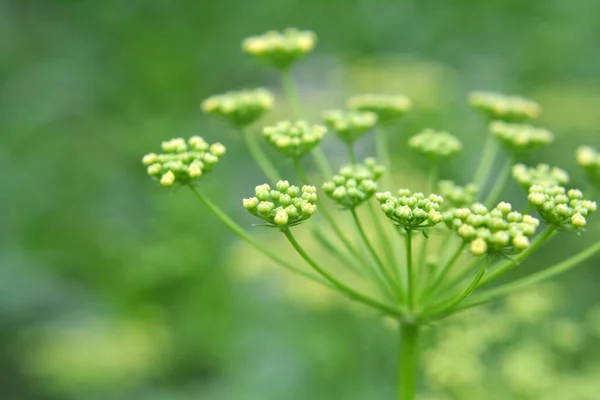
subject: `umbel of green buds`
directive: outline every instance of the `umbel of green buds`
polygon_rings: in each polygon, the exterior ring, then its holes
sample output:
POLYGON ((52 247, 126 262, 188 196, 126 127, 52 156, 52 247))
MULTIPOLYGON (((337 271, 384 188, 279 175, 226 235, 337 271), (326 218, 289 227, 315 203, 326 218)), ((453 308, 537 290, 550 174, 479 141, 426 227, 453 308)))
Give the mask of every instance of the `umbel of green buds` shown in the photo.
POLYGON ((504 144, 512 153, 519 154, 540 147, 546 146, 553 142, 554 138, 552 133, 546 129, 540 128, 525 124, 520 124, 508 123, 500 121, 494 121, 489 125, 490 132, 504 144))
POLYGON ((347 104, 348 108, 359 111, 369 111, 375 113, 381 123, 400 118, 410 111, 412 107, 412 104, 409 98, 403 95, 369 94, 363 94, 354 96, 348 99, 347 104))
POLYGON ((210 145, 200 136, 192 136, 186 141, 182 138, 175 138, 168 141, 162 142, 162 149, 163 153, 158 154, 154 153, 150 153, 145 155, 142 160, 143 164, 147 167, 147 171, 150 176, 158 180, 163 187, 171 187, 176 184, 186 184, 199 179, 206 173, 212 170, 213 166, 218 162, 219 158, 225 154, 226 150, 222 144, 218 143, 210 145))
POLYGON ((430 130, 432 129, 428 129, 410 138, 408 143, 411 148, 431 158, 445 158, 450 157, 458 153, 462 148, 462 143, 454 136, 447 132, 430 130))
POLYGON ((316 35, 310 31, 303 31, 293 28, 288 28, 282 32, 274 31, 270 31, 261 35, 249 37, 243 40, 242 45, 243 51, 252 56, 258 59, 263 60, 269 64, 280 69, 285 69, 314 49, 317 39, 316 35))
POLYGON ((251 124, 259 119, 273 107, 274 101, 274 97, 272 93, 265 89, 260 88, 251 90, 233 91, 222 94, 211 96, 202 102, 201 107, 204 113, 217 117, 239 127, 243 127, 251 124))
POLYGON ((478 196, 479 190, 476 184, 468 184, 465 186, 461 186, 450 180, 443 180, 438 183, 438 191, 444 199, 444 205, 451 207, 464 207, 474 203, 478 196))
POLYGON ((475 109, 485 114, 488 118, 503 121, 525 121, 533 119, 537 117, 541 114, 542 109, 539 104, 532 100, 517 96, 510 96, 496 93, 486 92, 472 92, 469 96, 469 104, 475 109))
POLYGON ((547 164, 540 164, 535 167, 527 167, 526 165, 518 163, 513 167, 512 172, 514 178, 524 189, 528 190, 533 185, 537 185, 545 187, 560 186, 566 185, 570 179, 568 173, 564 170, 557 167, 551 167, 547 164))
POLYGON ((263 129, 263 133, 268 142, 275 148, 286 156, 293 158, 299 158, 306 154, 318 145, 327 132, 326 127, 319 125, 311 125, 307 122, 302 120, 293 123, 288 121, 282 121, 273 126, 268 126, 263 129))
POLYGON ((378 165, 374 158, 366 158, 362 164, 355 164, 343 166, 336 175, 333 176, 332 180, 324 183, 323 188, 326 195, 332 199, 343 208, 352 209, 358 206, 372 197, 377 192, 377 185, 376 181, 382 176, 385 171, 385 167, 378 165))
POLYGON ((583 193, 579 190, 572 189, 567 191, 564 187, 560 186, 545 187, 540 185, 534 185, 529 188, 529 193, 528 200, 536 209, 545 222, 554 227, 561 230, 574 231, 584 228, 587 222, 587 217, 597 210, 597 204, 593 201, 583 200, 583 193))
POLYGON ((375 126, 377 122, 377 116, 374 112, 364 111, 329 110, 322 113, 322 118, 326 125, 343 141, 348 144, 354 143, 354 142, 365 134, 375 126))
POLYGON ((433 226, 443 221, 443 217, 439 210, 444 200, 441 196, 434 194, 427 196, 420 192, 414 193, 407 189, 402 189, 398 191, 398 196, 394 196, 389 192, 377 193, 376 198, 381 204, 381 209, 386 216, 390 219, 398 226, 408 231, 421 229, 433 226))
POLYGON ((303 186, 302 189, 296 186, 290 185, 288 181, 278 181, 274 190, 267 184, 257 186, 255 190, 255 197, 243 199, 243 207, 251 213, 265 221, 267 226, 275 227, 283 229, 295 226, 310 218, 315 213, 317 209, 316 203, 317 199, 316 188, 313 186, 303 186))
POLYGON ((529 215, 524 215, 513 210, 509 203, 502 202, 490 211, 483 204, 475 203, 469 208, 461 208, 450 210, 444 214, 444 220, 449 227, 455 230, 458 234, 469 246, 470 251, 474 256, 492 255, 509 255, 519 253, 530 246, 529 238, 533 236, 540 221, 529 215))
POLYGON ((595 185, 600 186, 600 154, 597 150, 592 147, 588 146, 580 146, 576 152, 576 156, 577 162, 587 174, 589 180, 595 185))

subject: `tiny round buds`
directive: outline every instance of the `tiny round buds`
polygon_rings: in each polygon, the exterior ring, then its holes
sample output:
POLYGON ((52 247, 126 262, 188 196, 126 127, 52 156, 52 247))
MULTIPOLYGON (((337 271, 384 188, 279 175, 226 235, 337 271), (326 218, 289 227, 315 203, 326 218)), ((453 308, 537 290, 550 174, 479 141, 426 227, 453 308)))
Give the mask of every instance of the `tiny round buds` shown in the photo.
POLYGON ((411 148, 431 158, 445 158, 450 157, 458 153, 462 148, 462 143, 454 136, 447 132, 437 131, 428 129, 410 138, 408 143, 411 148))
POLYGON ((293 28, 288 28, 282 32, 272 31, 267 32, 261 35, 249 37, 242 41, 242 50, 248 54, 269 64, 282 70, 287 68, 313 50, 317 41, 316 35, 310 31, 303 31, 293 28))
POLYGON ((398 226, 403 228, 407 231, 421 229, 433 226, 443 221, 443 216, 439 211, 444 200, 441 196, 433 194, 427 197, 422 193, 412 193, 406 189, 402 189, 398 191, 398 196, 392 196, 390 192, 380 193, 376 195, 377 200, 381 202, 381 209, 387 217, 393 221, 398 226))
POLYGON ((270 111, 274 103, 274 97, 272 93, 265 89, 260 88, 251 90, 234 91, 212 96, 202 102, 201 108, 204 113, 219 118, 239 127, 244 127, 253 123, 270 111))
POLYGON ((585 172, 590 182, 596 186, 600 187, 600 152, 593 148, 589 146, 582 146, 577 149, 576 154, 576 158, 577 162, 580 166, 585 172))
POLYGON ((501 121, 493 121, 489 126, 490 132, 504 144, 513 153, 518 154, 532 150, 537 148, 546 146, 553 142, 554 138, 553 134, 549 131, 545 129, 523 124, 508 123, 501 121))
POLYGON ((302 120, 296 122, 282 121, 273 126, 268 126, 263 129, 263 133, 267 141, 276 149, 286 156, 293 158, 300 158, 309 152, 319 144, 327 132, 327 129, 321 125, 311 125, 307 122, 302 120))
POLYGON ((348 108, 354 110, 372 112, 376 114, 379 122, 386 122, 401 118, 412 109, 412 103, 408 97, 401 95, 368 94, 354 96, 348 99, 347 104, 348 108))
POLYGON ((557 167, 551 167, 546 164, 540 164, 535 167, 528 167, 523 164, 516 164, 512 170, 513 177, 518 182, 520 186, 527 190, 533 185, 538 185, 547 187, 559 185, 564 185, 568 183, 570 179, 567 172, 557 167))
POLYGON ((469 104, 475 109, 482 112, 491 119, 506 121, 524 121, 533 119, 540 115, 542 110, 540 105, 534 101, 517 96, 509 96, 496 93, 484 92, 472 92, 469 96, 469 104))
POLYGON ((587 223, 586 218, 597 210, 597 206, 595 202, 587 200, 583 200, 583 194, 581 191, 572 189, 568 191, 563 186, 550 186, 534 185, 529 188, 529 193, 528 200, 537 210, 545 222, 557 229, 569 231, 577 231, 584 227, 587 223))
POLYGON ((376 181, 381 177, 384 171, 383 166, 377 164, 375 159, 368 158, 361 164, 355 164, 343 166, 338 173, 331 180, 323 184, 323 189, 326 195, 332 199, 343 208, 355 208, 369 199, 377 192, 377 185, 376 181))
POLYGON ((353 143, 365 134, 375 126, 377 122, 377 114, 367 111, 328 110, 322 113, 322 118, 327 127, 333 131, 343 141, 349 144, 353 143))

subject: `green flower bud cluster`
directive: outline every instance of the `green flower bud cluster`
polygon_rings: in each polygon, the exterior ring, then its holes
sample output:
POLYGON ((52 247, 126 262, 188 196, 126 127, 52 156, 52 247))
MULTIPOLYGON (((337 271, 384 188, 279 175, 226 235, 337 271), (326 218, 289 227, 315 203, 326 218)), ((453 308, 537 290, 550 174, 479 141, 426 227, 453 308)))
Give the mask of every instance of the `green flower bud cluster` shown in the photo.
POLYGON ((540 221, 529 215, 525 215, 512 210, 512 206, 508 203, 502 202, 490 211, 483 205, 477 202, 468 208, 460 208, 449 211, 444 214, 444 220, 449 227, 455 230, 464 241, 469 244, 469 250, 474 256, 493 255, 507 255, 519 253, 530 246, 529 238, 533 236, 540 221))
POLYGON ((282 229, 295 226, 308 219, 316 212, 317 208, 316 203, 317 199, 316 188, 313 186, 303 186, 301 189, 296 186, 290 185, 288 181, 278 181, 274 190, 267 184, 257 186, 255 190, 255 197, 243 199, 243 207, 252 214, 266 221, 267 226, 275 227, 282 229))
POLYGON ((147 167, 147 171, 150 176, 159 180, 160 184, 165 187, 171 187, 176 183, 185 184, 198 179, 206 173, 212 170, 213 166, 218 162, 219 158, 225 154, 226 149, 222 144, 216 143, 209 145, 202 137, 194 136, 189 138, 187 142, 182 138, 175 138, 168 141, 162 142, 162 154, 150 153, 145 155, 142 160, 143 164, 147 167))
POLYGON ((567 191, 564 187, 560 186, 545 187, 540 185, 534 185, 529 188, 529 193, 528 200, 536 209, 544 220, 550 225, 562 230, 572 231, 581 229, 585 226, 587 222, 586 218, 596 211, 597 207, 596 202, 583 199, 583 194, 580 190, 572 189, 567 191))
POLYGON ((460 186, 449 180, 443 180, 438 183, 438 190, 440 194, 444 199, 444 205, 452 207, 464 207, 475 202, 479 194, 479 190, 476 184, 468 184, 465 186, 460 186))
POLYGON ((403 95, 368 94, 354 96, 348 99, 347 104, 348 108, 358 111, 367 111, 375 113, 377 115, 379 122, 384 122, 399 118, 403 116, 412 109, 412 103, 409 98, 403 95))
POLYGON ((301 31, 295 28, 288 28, 282 32, 274 31, 270 31, 258 36, 249 37, 243 40, 242 45, 243 51, 252 56, 258 59, 264 60, 277 68, 284 69, 288 67, 314 49, 317 41, 316 35, 310 31, 301 31))
POLYGON ((355 164, 343 166, 340 170, 338 174, 333 176, 332 180, 324 183, 323 188, 325 194, 337 203, 344 208, 352 209, 371 198, 377 192, 377 185, 376 181, 382 176, 386 168, 378 164, 374 158, 366 158, 362 164, 355 164))
POLYGON ((444 200, 441 196, 434 194, 427 196, 420 192, 414 193, 407 189, 402 189, 398 191, 398 196, 394 196, 389 192, 377 193, 376 198, 381 204, 381 209, 385 215, 399 226, 408 231, 421 229, 433 226, 443 221, 443 217, 439 210, 444 200))
POLYGON ((500 121, 494 121, 489 125, 490 132, 514 153, 520 153, 532 150, 536 148, 546 146, 553 142, 554 138, 552 133, 545 129, 523 124, 508 123, 500 121))
POLYGON ((537 117, 541 114, 542 109, 540 105, 534 101, 518 96, 509 96, 501 94, 488 92, 474 92, 469 95, 469 103, 473 108, 482 112, 490 118, 505 121, 523 121, 530 120, 537 117))
POLYGON ((374 127, 377 122, 377 114, 367 111, 328 110, 322 113, 322 119, 329 128, 336 133, 341 140, 349 144, 354 142, 374 127))
POLYGON ((443 158, 450 157, 458 153, 462 148, 462 143, 454 136, 447 132, 430 130, 432 129, 428 129, 410 138, 408 143, 410 147, 427 156, 433 158, 443 158))
POLYGON ((600 187, 600 152, 593 148, 589 146, 582 146, 577 149, 576 154, 577 163, 583 168, 591 182, 600 187))
POLYGON ((299 158, 306 154, 318 145, 327 132, 326 127, 319 125, 311 125, 307 122, 302 120, 294 123, 287 121, 280 122, 273 126, 265 127, 263 133, 268 142, 284 155, 294 158, 299 158))
POLYGON ((533 185, 538 185, 546 187, 566 185, 569 182, 570 178, 566 171, 557 167, 551 167, 546 164, 540 164, 535 167, 528 167, 523 164, 517 164, 513 167, 512 172, 513 176, 520 186, 527 190, 533 185))
POLYGON ((260 118, 272 108, 274 103, 274 97, 272 93, 265 89, 260 88, 251 90, 233 91, 218 95, 211 96, 202 102, 201 107, 202 111, 206 114, 214 116, 241 127, 251 124, 260 118))

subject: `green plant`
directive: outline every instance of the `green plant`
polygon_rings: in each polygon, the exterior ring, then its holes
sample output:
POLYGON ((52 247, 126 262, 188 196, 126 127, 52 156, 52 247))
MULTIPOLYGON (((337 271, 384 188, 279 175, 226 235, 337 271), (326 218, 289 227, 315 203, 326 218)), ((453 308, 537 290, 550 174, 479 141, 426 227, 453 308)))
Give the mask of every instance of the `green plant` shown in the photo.
MULTIPOLYGON (((412 107, 410 100, 402 95, 360 95, 348 100, 349 110, 331 110, 323 112, 324 126, 305 122, 291 73, 291 66, 315 47, 316 37, 313 33, 289 29, 282 33, 273 32, 246 39, 242 46, 245 52, 280 70, 288 100, 295 112, 295 121, 283 121, 262 130, 265 140, 293 163, 302 187, 292 185, 282 178, 248 128, 273 106, 273 96, 264 89, 228 93, 209 98, 202 103, 203 112, 228 122, 244 136, 249 151, 270 182, 255 187, 254 196, 242 200, 243 208, 263 221, 260 225, 279 230, 310 268, 298 266, 249 234, 222 211, 198 186, 199 179, 225 154, 225 147, 218 143, 209 146, 202 138, 174 139, 163 143, 163 154, 148 154, 143 159, 150 175, 167 188, 186 186, 224 223, 245 241, 283 267, 336 291, 398 322, 400 332, 399 355, 398 400, 414 399, 417 389, 420 332, 424 326, 443 319, 461 310, 479 305, 568 270, 600 251, 600 242, 537 273, 488 289, 483 288, 509 272, 560 232, 582 232, 597 206, 578 189, 565 189, 570 177, 564 171, 544 165, 531 168, 516 163, 527 153, 552 143, 553 133, 525 123, 541 114, 541 107, 535 102, 519 97, 481 92, 470 95, 470 105, 489 119, 489 133, 472 183, 462 186, 450 181, 439 181, 441 164, 463 148, 459 139, 448 133, 426 130, 409 139, 408 146, 427 157, 430 166, 427 195, 395 186, 386 170, 391 168, 387 137, 391 129, 390 122, 403 117, 412 107), (293 229, 309 219, 313 235, 323 249, 342 262, 348 273, 355 275, 352 285, 308 253, 293 233, 293 229), (335 174, 319 145, 328 128, 345 144, 349 163, 335 174), (515 211, 510 203, 499 201, 511 174, 528 193, 530 205, 525 212, 515 211), (377 156, 358 164, 355 153, 355 141, 377 128, 377 156), (325 196, 318 194, 301 161, 311 155, 323 180, 322 189, 325 196), (497 177, 492 175, 492 165, 502 146, 509 157, 497 177), (355 226, 358 242, 339 225, 346 216, 355 226), (374 239, 365 228, 364 214, 366 210, 377 234, 374 239), (327 196, 339 210, 334 214, 327 196), (433 236, 441 240, 431 244, 433 236)), ((598 153, 587 147, 578 151, 578 161, 586 171, 592 184, 598 184, 598 153)))

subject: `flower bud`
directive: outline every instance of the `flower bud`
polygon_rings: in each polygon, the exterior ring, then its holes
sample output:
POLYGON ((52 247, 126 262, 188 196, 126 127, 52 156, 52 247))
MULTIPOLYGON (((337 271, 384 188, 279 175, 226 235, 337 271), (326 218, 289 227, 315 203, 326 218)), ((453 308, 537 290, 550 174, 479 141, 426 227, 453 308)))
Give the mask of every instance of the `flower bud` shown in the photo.
POLYGON ((408 143, 411 148, 430 158, 445 158, 450 157, 458 153, 462 148, 462 143, 455 137, 447 132, 430 130, 432 129, 428 129, 410 138, 408 143))
POLYGON ((377 122, 377 115, 371 112, 363 111, 328 110, 322 113, 322 118, 326 126, 336 134, 344 143, 352 144, 374 127, 377 122))
POLYGON ((386 122, 400 118, 410 111, 412 104, 408 97, 401 95, 366 94, 365 94, 351 97, 347 102, 348 108, 358 111, 366 111, 376 113, 379 122, 386 122))
POLYGON ((280 152, 288 157, 297 159, 308 153, 319 144, 327 132, 326 128, 320 125, 311 125, 307 122, 302 120, 293 123, 288 121, 282 121, 273 126, 268 126, 263 129, 263 133, 267 141, 280 152))
POLYGON ((469 104, 475 109, 482 112, 491 119, 506 121, 523 121, 535 118, 541 114, 541 106, 534 101, 517 96, 509 96, 495 93, 485 92, 474 92, 469 95, 469 104))
POLYGON ((600 188, 600 152, 593 148, 589 146, 582 146, 577 149, 576 156, 577 162, 580 166, 585 172, 590 182, 596 186, 600 188))
MULTIPOLYGON (((274 98, 273 94, 265 89, 260 88, 251 90, 233 91, 222 94, 212 96, 203 101, 201 107, 204 113, 226 121, 236 126, 243 127, 247 126, 258 120, 272 108, 274 102, 274 98)), ((220 155, 213 152, 216 156, 220 155)))
POLYGON ((545 129, 539 128, 529 125, 509 123, 498 121, 493 121, 489 127, 491 133, 497 138, 511 151, 515 154, 520 154, 527 151, 530 151, 536 148, 546 146, 553 142, 554 138, 553 134, 549 131, 545 129))
POLYGON ((249 37, 243 40, 242 45, 242 50, 246 53, 258 59, 262 60, 275 67, 281 69, 289 68, 293 63, 300 59, 313 50, 316 44, 317 39, 315 34, 310 31, 303 31, 293 28, 288 28, 282 32, 270 31, 262 35, 249 37))
POLYGON ((175 176, 173 172, 170 170, 163 174, 160 180, 160 184, 165 187, 170 187, 174 184, 175 180, 175 176))

